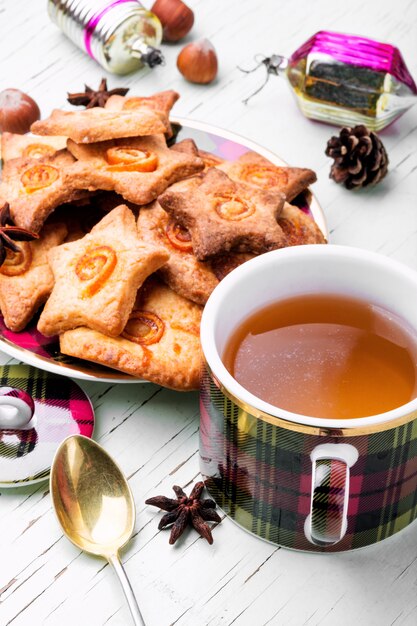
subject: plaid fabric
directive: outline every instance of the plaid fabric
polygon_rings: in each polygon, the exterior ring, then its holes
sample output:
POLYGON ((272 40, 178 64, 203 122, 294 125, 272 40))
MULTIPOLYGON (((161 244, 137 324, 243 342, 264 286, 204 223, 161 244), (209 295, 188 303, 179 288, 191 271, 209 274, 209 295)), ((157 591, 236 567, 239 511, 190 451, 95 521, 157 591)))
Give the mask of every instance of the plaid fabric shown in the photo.
POLYGON ((73 434, 80 434, 91 437, 94 425, 94 414, 90 401, 80 387, 70 379, 62 377, 25 365, 7 365, 0 368, 0 387, 12 387, 26 392, 34 400, 35 408, 34 427, 27 430, 0 429, 0 484, 6 485, 39 480, 47 477, 55 450, 64 438, 73 434))
MULTIPOLYGON (((304 434, 278 427, 256 418, 239 408, 219 391, 206 372, 201 383, 200 458, 201 470, 206 479, 208 488, 220 507, 245 528, 266 539, 283 546, 310 551, 340 551, 365 546, 385 538, 400 530, 417 517, 417 420, 379 433, 345 438, 304 434), (349 443, 359 451, 359 458, 350 469, 350 486, 347 531, 342 540, 334 545, 315 545, 308 540, 304 531, 305 520, 310 513, 312 484, 312 463, 310 455, 315 446, 324 443, 349 443)), ((341 473, 345 471, 345 465, 335 463, 327 481, 322 482, 315 521, 316 531, 325 537, 332 532, 340 517, 341 497, 340 489, 341 473)))

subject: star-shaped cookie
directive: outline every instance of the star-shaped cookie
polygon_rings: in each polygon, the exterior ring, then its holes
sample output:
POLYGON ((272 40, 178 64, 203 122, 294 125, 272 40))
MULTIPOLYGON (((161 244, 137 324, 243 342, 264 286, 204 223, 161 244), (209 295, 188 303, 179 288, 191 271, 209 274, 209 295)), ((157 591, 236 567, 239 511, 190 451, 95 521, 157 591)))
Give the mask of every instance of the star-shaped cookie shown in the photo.
POLYGON ((219 282, 208 263, 204 263, 197 260, 193 253, 191 237, 189 233, 175 223, 161 207, 156 200, 153 203, 141 208, 138 221, 138 231, 142 240, 157 245, 163 246, 170 255, 169 260, 157 272, 167 285, 177 293, 201 305, 205 304, 210 294, 219 282))
POLYGON ((224 159, 212 153, 199 149, 193 139, 189 138, 186 138, 171 146, 172 150, 189 154, 200 157, 203 161, 206 169, 210 167, 216 167, 226 162, 224 159))
POLYGON ((279 191, 285 195, 287 201, 289 202, 310 185, 316 181, 316 175, 312 170, 304 168, 285 167, 277 166, 262 156, 255 152, 250 151, 244 154, 235 161, 226 161, 218 166, 229 175, 230 178, 252 186, 256 188, 279 191))
POLYGON ((54 281, 52 272, 49 266, 47 256, 50 249, 60 244, 64 239, 67 233, 66 225, 59 223, 43 226, 39 239, 27 242, 19 242, 20 253, 13 253, 8 249, 5 262, 0 268, 0 308, 4 317, 5 324, 11 331, 18 332, 23 330, 40 306, 45 302, 52 290, 54 281))
POLYGON ((284 203, 284 197, 280 192, 256 189, 244 184, 233 181, 221 170, 214 168, 209 168, 203 178, 201 184, 190 189, 178 190, 169 189, 159 196, 158 200, 162 207, 182 226, 190 231, 194 253, 198 260, 203 261, 217 254, 233 250, 260 253, 285 246, 285 235, 276 221, 284 203))
MULTIPOLYGON (((326 243, 326 239, 312 217, 303 212, 299 207, 291 205, 286 202, 277 220, 285 235, 285 247, 289 246, 307 244, 322 244, 326 243)), ((238 266, 257 255, 250 253, 231 253, 225 254, 221 254, 211 259, 210 264, 212 270, 219 282, 229 273, 238 266)))
POLYGON ((321 244, 326 243, 325 237, 313 219, 304 213, 301 209, 286 202, 278 219, 278 223, 285 234, 286 238, 286 246, 300 245, 305 244, 321 244))
POLYGON ((23 157, 37 159, 52 155, 59 150, 66 149, 67 138, 60 136, 51 136, 47 137, 43 136, 25 135, 21 135, 7 132, 3 132, 1 136, 1 156, 4 163, 12 159, 23 157))
POLYGON ((113 138, 145 136, 157 133, 163 133, 167 131, 168 127, 163 115, 149 109, 122 111, 112 111, 97 107, 80 111, 66 111, 55 109, 48 119, 35 121, 31 127, 31 132, 41 135, 63 135, 78 143, 90 143, 108 140, 113 138))
POLYGON ((71 184, 76 185, 80 188, 92 190, 100 189, 114 191, 122 195, 124 199, 139 205, 147 204, 153 200, 172 183, 200 171, 204 168, 203 162, 197 157, 191 155, 175 152, 167 148, 165 139, 163 135, 116 140, 87 145, 82 145, 69 141, 68 148, 78 160, 71 168, 71 184))
POLYGON ((175 103, 180 97, 178 93, 172 90, 165 90, 167 91, 158 92, 150 96, 134 97, 129 97, 118 95, 111 96, 107 101, 104 108, 111 111, 135 111, 148 110, 155 111, 160 114, 161 118, 167 126, 169 137, 172 133, 169 122, 169 115, 172 108, 175 103))
POLYGON ((199 329, 202 309, 198 305, 183 298, 168 287, 152 279, 139 290, 137 301, 126 326, 120 337, 109 337, 88 328, 79 328, 65 332, 60 337, 60 350, 65 354, 93 361, 122 371, 137 377, 180 391, 188 391, 199 387, 200 362, 199 329))
POLYGON ((2 182, 0 186, 0 197, 9 203, 11 216, 17 226, 38 233, 46 219, 57 206, 66 202, 70 202, 86 195, 85 191, 79 191, 69 184, 66 175, 67 170, 75 161, 74 157, 66 150, 56 152, 52 156, 39 159, 18 158, 6 162, 3 171, 2 182))
POLYGON ((187 154, 194 156, 198 156, 199 151, 196 144, 192 138, 186 138, 174 144, 170 147, 171 150, 182 153, 187 154))
POLYGON ((119 335, 126 324, 134 304, 137 290, 147 276, 155 271, 168 260, 168 255, 165 250, 141 242, 137 233, 135 218, 128 207, 121 205, 110 212, 81 239, 58 246, 49 255, 49 261, 53 271, 55 282, 54 288, 39 319, 38 328, 41 333, 48 336, 61 333, 69 329, 85 326, 112 336, 119 335))

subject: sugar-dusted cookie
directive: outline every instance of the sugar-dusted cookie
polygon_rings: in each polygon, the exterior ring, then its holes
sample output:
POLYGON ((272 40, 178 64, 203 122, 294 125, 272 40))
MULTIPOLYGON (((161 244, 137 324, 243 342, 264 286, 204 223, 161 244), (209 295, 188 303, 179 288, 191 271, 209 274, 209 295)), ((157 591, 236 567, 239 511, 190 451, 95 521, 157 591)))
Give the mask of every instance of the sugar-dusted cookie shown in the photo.
POLYGON ((133 97, 129 97, 118 95, 111 96, 107 101, 104 108, 113 111, 138 111, 146 109, 158 112, 169 130, 168 135, 172 135, 169 122, 169 115, 172 108, 175 103, 179 98, 179 94, 171 89, 165 91, 156 93, 151 96, 133 97))
POLYGON ((193 251, 198 260, 205 260, 214 255, 232 250, 260 253, 285 246, 285 235, 277 223, 277 219, 284 202, 284 197, 280 192, 256 189, 244 184, 233 181, 221 170, 211 167, 204 176, 201 184, 190 189, 180 190, 169 189, 159 196, 158 201, 174 220, 190 231, 193 244, 193 251))
POLYGON ((113 138, 145 136, 157 133, 164 133, 167 129, 167 125, 158 112, 148 109, 125 111, 112 111, 97 107, 80 111, 66 111, 55 109, 49 118, 34 122, 30 128, 33 133, 41 135, 63 135, 69 137, 77 143, 90 143, 108 140, 113 138))
POLYGON ((51 251, 48 258, 54 274, 55 284, 52 293, 40 317, 38 324, 39 331, 48 336, 81 326, 85 326, 116 337, 123 330, 134 304, 137 290, 146 278, 168 260, 168 254, 161 248, 142 243, 138 237, 135 219, 128 206, 122 205, 109 212, 84 238, 69 243, 65 243, 51 251))
POLYGON ((52 155, 59 150, 66 149, 67 138, 60 136, 50 136, 50 137, 30 135, 21 135, 7 132, 3 132, 1 136, 1 155, 4 163, 12 159, 23 157, 37 159, 52 155))
POLYGON ((169 287, 152 280, 139 291, 138 298, 125 328, 120 337, 112 338, 87 328, 79 328, 66 332, 60 336, 60 346, 62 353, 89 360, 117 369, 137 377, 180 391, 196 390, 199 385, 200 360, 199 329, 202 309, 196 304, 189 301, 172 291, 169 287))
POLYGON ((153 200, 172 183, 202 170, 204 166, 203 162, 197 157, 176 152, 167 148, 165 139, 162 134, 149 137, 123 139, 87 145, 82 145, 69 141, 68 148, 79 161, 71 167, 71 182, 80 188, 113 190, 122 195, 126 200, 139 205, 147 204, 153 200))
POLYGON ((4 322, 9 329, 15 332, 22 331, 41 305, 45 302, 52 290, 54 281, 52 272, 49 266, 47 258, 49 250, 63 241, 67 232, 66 225, 59 223, 44 226, 38 240, 18 242, 20 252, 14 253, 8 250, 5 262, 0 268, 0 308, 4 317, 4 322))
POLYGON ((296 196, 310 185, 316 181, 316 175, 312 170, 304 168, 286 167, 277 166, 262 156, 255 152, 250 151, 244 154, 233 162, 226 161, 218 166, 224 171, 233 179, 250 185, 256 188, 279 191, 285 195, 287 201, 289 202, 296 196))
POLYGON ((304 213, 301 209, 286 202, 278 219, 278 223, 285 234, 286 238, 286 246, 306 244, 317 244, 326 243, 325 237, 313 219, 304 213))
POLYGON ((30 230, 37 233, 51 212, 59 205, 83 197, 86 193, 74 189, 67 181, 66 174, 68 167, 74 163, 74 157, 66 150, 56 152, 52 156, 39 159, 18 158, 6 162, 2 174, 2 182, 0 186, 0 198, 7 200, 10 205, 11 216, 17 226, 30 230))
POLYGON ((179 294, 201 305, 205 304, 209 296, 218 283, 218 281, 209 264, 198 261, 193 253, 191 237, 189 232, 179 226, 160 206, 155 200, 153 203, 141 208, 138 221, 139 234, 142 240, 165 247, 170 255, 169 260, 158 271, 164 282, 179 294))

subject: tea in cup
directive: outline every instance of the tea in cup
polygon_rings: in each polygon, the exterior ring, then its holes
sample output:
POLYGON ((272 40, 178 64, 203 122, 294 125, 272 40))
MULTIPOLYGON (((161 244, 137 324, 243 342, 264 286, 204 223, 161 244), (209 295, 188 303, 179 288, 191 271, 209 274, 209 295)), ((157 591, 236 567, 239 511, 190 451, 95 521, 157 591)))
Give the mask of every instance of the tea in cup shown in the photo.
POLYGON ((205 366, 201 388, 200 462, 209 490, 218 503, 236 522, 258 535, 285 547, 316 551, 340 551, 368 545, 393 534, 415 519, 417 512, 414 495, 417 486, 417 274, 405 266, 381 255, 344 246, 316 245, 289 248, 264 254, 237 268, 216 287, 205 308, 200 331, 205 366))
POLYGON ((366 301, 342 295, 312 293, 283 299, 260 309, 243 321, 230 337, 223 352, 222 359, 228 370, 241 386, 270 404, 295 413, 330 419, 357 418, 383 413, 407 403, 417 395, 417 337, 401 318, 386 309, 366 301))

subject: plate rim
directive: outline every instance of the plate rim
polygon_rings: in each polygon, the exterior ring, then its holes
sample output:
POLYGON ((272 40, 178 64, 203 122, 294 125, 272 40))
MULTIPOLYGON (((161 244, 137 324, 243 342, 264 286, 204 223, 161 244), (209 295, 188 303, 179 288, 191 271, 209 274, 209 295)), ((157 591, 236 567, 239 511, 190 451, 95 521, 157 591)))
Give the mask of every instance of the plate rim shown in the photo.
MULTIPOLYGON (((81 369, 76 369, 71 365, 65 363, 53 362, 45 357, 38 355, 27 349, 13 345, 5 337, 0 337, 0 350, 7 355, 24 363, 52 373, 90 382, 103 382, 111 384, 120 383, 149 383, 150 381, 134 377, 114 369, 109 376, 98 376, 81 369)), ((208 123, 181 117, 173 116, 169 121, 179 124, 183 127, 202 131, 234 142, 256 152, 278 166, 288 166, 286 162, 274 152, 252 140, 238 133, 224 129, 208 123)), ((326 239, 328 239, 328 229, 324 213, 313 191, 310 207, 314 220, 322 232, 326 239)))

